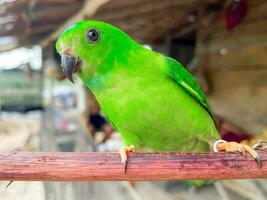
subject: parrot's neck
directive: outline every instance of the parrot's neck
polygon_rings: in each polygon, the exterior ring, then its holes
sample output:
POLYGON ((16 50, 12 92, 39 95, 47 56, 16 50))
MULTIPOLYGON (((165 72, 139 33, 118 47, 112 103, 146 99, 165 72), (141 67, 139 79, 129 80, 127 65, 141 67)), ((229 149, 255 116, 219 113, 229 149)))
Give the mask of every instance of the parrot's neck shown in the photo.
POLYGON ((128 79, 132 77, 139 76, 145 72, 143 61, 144 62, 143 57, 138 55, 145 53, 143 52, 152 53, 152 51, 145 49, 141 46, 134 45, 126 51, 120 52, 115 57, 114 53, 112 58, 107 58, 98 66, 96 71, 90 80, 86 81, 85 83, 89 88, 92 92, 96 93, 103 92, 103 90, 114 88, 115 85, 122 83, 124 79, 128 79))
POLYGON ((161 69, 157 66, 160 66, 160 63, 164 63, 163 57, 156 53, 142 47, 142 49, 137 49, 128 53, 127 60, 118 60, 110 65, 108 71, 102 70, 95 74, 86 84, 93 93, 99 102, 108 100, 114 97, 114 99, 120 100, 119 97, 124 93, 129 93, 136 92, 146 85, 147 82, 153 82, 157 81, 162 74, 161 69), (149 59, 149 62, 146 60, 149 59))

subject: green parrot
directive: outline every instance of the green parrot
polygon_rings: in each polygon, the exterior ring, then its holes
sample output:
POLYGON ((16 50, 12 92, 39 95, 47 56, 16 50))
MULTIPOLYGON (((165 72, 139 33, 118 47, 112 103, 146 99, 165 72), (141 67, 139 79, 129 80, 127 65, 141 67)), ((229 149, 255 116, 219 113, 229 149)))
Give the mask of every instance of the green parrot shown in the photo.
POLYGON ((125 33, 119 29, 109 24, 98 21, 81 21, 67 28, 59 37, 56 43, 57 52, 61 55, 63 72, 73 83, 73 74, 76 73, 86 86, 92 91, 100 105, 103 112, 110 123, 120 133, 125 146, 121 148, 120 155, 125 167, 127 163, 127 153, 135 149, 149 151, 165 151, 198 152, 209 151, 214 141, 214 151, 238 151, 242 153, 246 152, 252 155, 256 160, 260 167, 261 161, 256 151, 248 146, 232 142, 227 142, 220 139, 211 110, 206 97, 199 85, 194 78, 178 61, 148 49, 134 41, 125 33))

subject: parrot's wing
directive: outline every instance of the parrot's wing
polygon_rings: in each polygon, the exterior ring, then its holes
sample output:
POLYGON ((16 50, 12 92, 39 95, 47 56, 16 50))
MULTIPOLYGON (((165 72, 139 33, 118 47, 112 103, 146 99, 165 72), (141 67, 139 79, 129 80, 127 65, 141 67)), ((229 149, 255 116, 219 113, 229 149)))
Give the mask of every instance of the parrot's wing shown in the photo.
POLYGON ((204 107, 209 113, 213 119, 215 121, 206 97, 199 85, 193 76, 177 61, 171 58, 167 57, 165 57, 167 64, 167 72, 170 77, 174 80, 188 92, 194 99, 200 103, 200 105, 204 107))

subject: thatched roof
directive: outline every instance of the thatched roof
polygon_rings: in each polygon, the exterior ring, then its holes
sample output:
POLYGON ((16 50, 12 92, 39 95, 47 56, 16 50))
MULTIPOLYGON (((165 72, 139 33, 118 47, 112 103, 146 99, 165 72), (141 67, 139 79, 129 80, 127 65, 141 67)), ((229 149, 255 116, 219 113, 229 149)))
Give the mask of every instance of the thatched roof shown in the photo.
MULTIPOLYGON (((81 8, 83 2, 78 0, 14 0, 3 0, 0 6, 0 26, 0 37, 6 36, 10 36, 17 41, 17 46, 26 45, 31 45, 40 41, 43 37, 47 36, 50 32, 56 29, 59 25, 76 12, 81 8)), ((10 48, 14 47, 12 45, 10 48)))
MULTIPOLYGON (((75 22, 75 20, 88 19, 96 19, 106 21, 118 26, 124 30, 137 40, 145 43, 149 43, 166 36, 166 34, 180 34, 184 32, 192 31, 196 27, 197 13, 200 6, 204 4, 221 5, 221 0, 167 0, 113 0, 104 0, 102 5, 97 1, 91 0, 87 1, 79 0, 2 0, 0 3, 0 51, 2 51, 19 46, 32 45, 41 41, 48 38, 51 33, 55 31, 64 24, 67 20, 81 12, 83 13, 69 22, 75 22), (93 6, 94 2, 99 4, 99 8, 93 6), (90 12, 90 9, 95 9, 95 12, 90 12), (2 38, 7 35, 9 38, 2 38), (84 9, 87 5, 88 8, 84 9)), ((50 39, 53 40, 58 33, 57 33, 50 39)))

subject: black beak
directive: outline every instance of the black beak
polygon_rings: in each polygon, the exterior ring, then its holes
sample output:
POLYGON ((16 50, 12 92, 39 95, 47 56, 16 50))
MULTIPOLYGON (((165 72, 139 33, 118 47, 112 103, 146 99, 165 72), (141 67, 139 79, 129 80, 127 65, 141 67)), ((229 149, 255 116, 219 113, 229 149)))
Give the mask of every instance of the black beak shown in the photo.
POLYGON ((78 66, 80 62, 79 63, 79 58, 74 56, 63 54, 62 53, 61 59, 61 63, 62 69, 65 75, 70 81, 74 83, 73 77, 73 73, 74 73, 78 70, 78 66))

